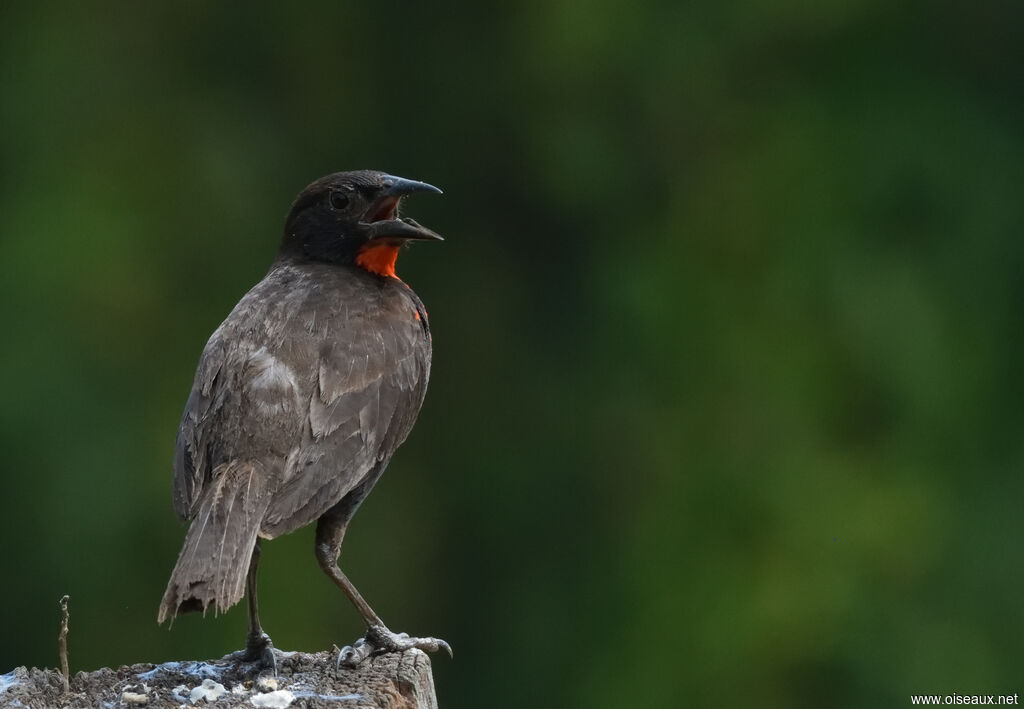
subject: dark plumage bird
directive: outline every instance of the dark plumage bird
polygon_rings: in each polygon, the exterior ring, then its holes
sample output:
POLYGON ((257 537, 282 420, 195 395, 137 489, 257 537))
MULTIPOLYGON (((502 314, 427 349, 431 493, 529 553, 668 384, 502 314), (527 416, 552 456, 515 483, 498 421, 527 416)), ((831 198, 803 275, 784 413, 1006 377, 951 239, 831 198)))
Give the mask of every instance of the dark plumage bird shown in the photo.
POLYGON ((422 403, 430 373, 431 341, 426 310, 413 290, 394 275, 398 250, 408 240, 441 240, 438 234, 397 213, 401 197, 418 192, 441 192, 434 186, 369 170, 331 174, 306 187, 291 206, 279 252, 267 275, 245 295, 210 338, 202 354, 178 432, 174 464, 173 500, 176 513, 191 524, 159 609, 159 623, 183 611, 225 610, 249 593, 249 635, 241 659, 274 663, 273 648, 258 619, 256 581, 261 539, 271 539, 316 521, 316 556, 323 570, 351 600, 369 627, 366 637, 342 651, 339 661, 353 666, 373 652, 418 648, 434 651, 448 644, 433 638, 414 638, 390 632, 336 564, 348 523, 410 431, 422 403))

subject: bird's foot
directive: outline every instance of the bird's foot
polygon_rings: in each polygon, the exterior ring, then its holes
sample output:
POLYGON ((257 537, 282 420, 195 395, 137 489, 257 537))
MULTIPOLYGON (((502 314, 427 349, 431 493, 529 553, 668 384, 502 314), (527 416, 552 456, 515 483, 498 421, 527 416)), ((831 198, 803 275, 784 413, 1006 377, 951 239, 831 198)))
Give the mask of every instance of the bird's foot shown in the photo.
POLYGON ((405 633, 394 633, 382 625, 369 626, 366 635, 351 646, 347 646, 340 651, 336 663, 337 667, 344 666, 350 668, 355 668, 370 655, 391 652, 402 652, 406 650, 415 648, 428 652, 436 652, 442 649, 448 652, 449 656, 453 656, 452 649, 446 641, 432 637, 420 638, 411 637, 405 633))
POLYGON ((277 676, 276 658, 274 654, 274 647, 270 637, 263 631, 252 633, 248 636, 245 649, 227 655, 225 659, 238 663, 254 663, 260 670, 270 669, 275 677, 277 676))

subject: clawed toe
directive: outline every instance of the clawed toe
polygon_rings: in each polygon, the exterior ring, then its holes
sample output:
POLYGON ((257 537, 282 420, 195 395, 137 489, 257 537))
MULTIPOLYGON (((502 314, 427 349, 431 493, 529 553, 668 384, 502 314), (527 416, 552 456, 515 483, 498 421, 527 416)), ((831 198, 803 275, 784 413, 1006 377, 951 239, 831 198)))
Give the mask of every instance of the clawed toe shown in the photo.
POLYGON ((345 647, 340 650, 336 663, 336 669, 343 666, 351 669, 355 668, 376 649, 364 638, 357 641, 354 645, 345 647))
POLYGON ((419 638, 411 637, 406 633, 394 633, 383 626, 371 626, 368 630, 366 636, 351 646, 347 646, 340 651, 336 664, 337 667, 355 668, 370 655, 389 652, 401 652, 414 648, 429 652, 436 652, 443 649, 452 657, 453 653, 449 644, 445 641, 437 638, 429 637, 419 638))
POLYGON ((277 676, 276 658, 272 641, 266 633, 261 632, 248 637, 245 649, 227 655, 224 659, 237 663, 253 663, 259 670, 270 669, 275 677, 277 676))
POLYGON ((441 639, 437 639, 431 638, 437 643, 437 647, 432 652, 442 649, 446 651, 450 658, 454 657, 453 651, 449 643, 441 639))

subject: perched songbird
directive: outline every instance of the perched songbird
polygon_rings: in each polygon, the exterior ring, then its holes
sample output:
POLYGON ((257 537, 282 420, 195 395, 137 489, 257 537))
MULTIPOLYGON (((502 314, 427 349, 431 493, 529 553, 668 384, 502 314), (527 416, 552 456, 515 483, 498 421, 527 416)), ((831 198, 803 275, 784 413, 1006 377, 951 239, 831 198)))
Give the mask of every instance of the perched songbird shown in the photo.
POLYGON ((205 345, 178 432, 174 464, 173 500, 176 513, 191 524, 159 609, 159 623, 185 611, 225 610, 249 593, 249 631, 245 650, 238 657, 274 665, 273 646, 258 619, 256 584, 261 539, 271 539, 317 521, 315 552, 320 566, 353 603, 369 627, 365 637, 342 651, 338 661, 354 666, 373 652, 449 648, 443 640, 391 633, 336 564, 349 521, 412 428, 427 388, 431 359, 431 339, 426 310, 414 291, 394 274, 398 249, 409 240, 442 240, 438 234, 397 213, 402 197, 417 192, 441 192, 431 185, 370 170, 330 174, 306 187, 291 206, 279 252, 267 275, 243 297, 205 345))

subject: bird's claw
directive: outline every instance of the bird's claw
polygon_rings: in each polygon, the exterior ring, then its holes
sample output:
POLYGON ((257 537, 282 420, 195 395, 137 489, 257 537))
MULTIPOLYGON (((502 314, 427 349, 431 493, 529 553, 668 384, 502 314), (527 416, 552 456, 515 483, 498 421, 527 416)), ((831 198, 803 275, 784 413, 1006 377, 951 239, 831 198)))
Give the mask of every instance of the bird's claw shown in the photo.
POLYGON ((430 637, 419 638, 411 637, 406 633, 394 633, 382 626, 370 626, 365 636, 352 645, 341 649, 336 662, 336 667, 342 667, 355 668, 370 655, 391 652, 401 652, 411 649, 418 649, 428 652, 436 652, 443 649, 452 657, 453 653, 449 644, 441 639, 430 637))
POLYGON ((237 651, 228 655, 224 659, 237 663, 253 663, 260 669, 271 669, 273 676, 277 677, 276 657, 274 653, 274 647, 270 637, 264 632, 248 636, 245 650, 237 651))

